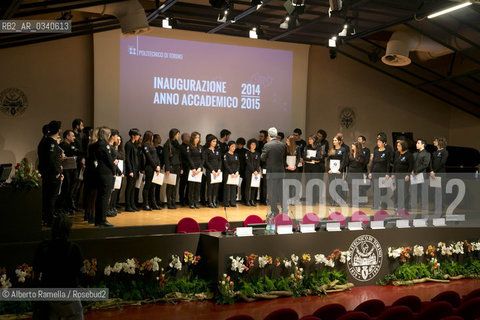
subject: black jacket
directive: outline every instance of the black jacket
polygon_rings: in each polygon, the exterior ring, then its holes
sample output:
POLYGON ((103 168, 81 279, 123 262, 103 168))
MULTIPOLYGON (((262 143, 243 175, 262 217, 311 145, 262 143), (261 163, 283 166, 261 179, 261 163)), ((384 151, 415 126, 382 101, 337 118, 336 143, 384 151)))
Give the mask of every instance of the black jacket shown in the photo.
POLYGON ((403 155, 399 153, 396 153, 393 167, 393 171, 395 174, 402 173, 404 173, 400 176, 405 176, 411 172, 412 172, 414 165, 414 161, 413 156, 410 151, 406 151, 403 155))
POLYGON ((436 173, 441 173, 446 172, 446 168, 445 168, 448 157, 448 151, 445 149, 441 149, 443 150, 438 150, 434 152, 433 151, 431 162, 431 171, 433 171, 436 173))
POLYGON ((150 168, 154 170, 156 170, 157 167, 160 168, 160 161, 158 157, 157 150, 154 146, 152 146, 144 144, 142 147, 142 150, 145 161, 145 168, 150 168))
POLYGON ((102 140, 95 143, 96 146, 94 150, 95 154, 95 158, 97 162, 97 173, 101 176, 111 176, 113 177, 116 173, 115 165, 114 164, 114 160, 112 156, 111 148, 112 148, 109 144, 102 140))
POLYGON ((256 171, 259 172, 260 168, 260 154, 256 151, 252 153, 251 151, 247 150, 246 149, 245 156, 245 176, 247 177, 256 171))
POLYGON ((139 166, 139 152, 138 148, 135 144, 130 141, 128 141, 125 145, 125 175, 130 175, 128 174, 133 173, 135 178, 136 177, 137 177, 140 169, 139 166))
POLYGON ((333 155, 329 155, 328 158, 327 171, 331 170, 330 169, 330 160, 340 160, 340 165, 339 172, 344 172, 348 164, 348 159, 349 155, 346 149, 342 146, 338 149, 334 149, 334 153, 333 155))
POLYGON ((46 137, 40 144, 38 150, 39 162, 39 166, 40 172, 45 179, 55 179, 57 175, 62 172, 61 165, 61 156, 63 152, 59 146, 57 141, 50 137, 46 137))
POLYGON ((421 151, 415 154, 415 159, 414 168, 413 170, 415 174, 427 172, 426 171, 430 163, 431 158, 431 154, 424 149, 424 150, 421 151))
POLYGON ((374 151, 370 171, 372 173, 381 173, 385 174, 389 172, 390 172, 391 154, 386 148, 382 151, 380 151, 377 147, 374 151))
MULTIPOLYGON (((223 157, 224 157, 224 161, 223 162, 224 166, 224 170, 227 175, 230 174, 234 174, 237 172, 239 172, 240 166, 239 162, 238 155, 234 154, 233 155, 227 152, 223 157)), ((225 175, 224 178, 226 177, 225 175)))
POLYGON ((306 163, 308 163, 314 161, 318 161, 323 162, 324 157, 322 153, 322 146, 320 145, 315 145, 312 147, 311 145, 307 145, 304 150, 303 154, 303 158, 306 163), (308 158, 308 152, 306 152, 310 150, 312 150, 316 151, 316 153, 315 157, 312 157, 308 158))
POLYGON ((207 170, 207 172, 211 173, 213 171, 217 171, 221 169, 222 167, 222 156, 220 152, 220 150, 216 149, 213 151, 207 148, 204 152, 204 164, 207 170))
POLYGON ((165 171, 170 171, 172 166, 177 166, 181 165, 182 161, 182 158, 180 150, 180 145, 177 140, 168 140, 164 145, 164 155, 165 171))
POLYGON ((201 146, 199 144, 197 148, 192 148, 190 145, 187 150, 188 163, 189 163, 188 169, 192 170, 200 168, 202 168, 204 163, 203 151, 201 146))

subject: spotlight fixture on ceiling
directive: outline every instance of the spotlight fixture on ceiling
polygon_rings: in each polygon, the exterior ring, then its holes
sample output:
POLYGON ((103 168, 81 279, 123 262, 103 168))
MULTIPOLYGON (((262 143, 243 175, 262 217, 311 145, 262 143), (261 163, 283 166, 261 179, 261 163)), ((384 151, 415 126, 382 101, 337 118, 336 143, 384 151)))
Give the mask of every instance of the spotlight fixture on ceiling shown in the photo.
POLYGON ((336 46, 337 37, 335 36, 334 36, 330 38, 328 42, 328 47, 333 48, 337 47, 336 46))
POLYGON ((300 23, 297 16, 295 15, 293 15, 287 14, 283 19, 281 23, 280 24, 280 28, 283 29, 292 29, 299 25, 300 25, 300 23))
POLYGON ((354 35, 356 33, 355 29, 353 25, 350 21, 347 21, 344 25, 342 31, 337 35, 340 37, 345 37, 354 35))
POLYGON ((71 11, 64 11, 66 12, 62 12, 61 17, 56 20, 71 20, 73 16, 71 11))
POLYGON ((162 28, 170 29, 175 28, 177 23, 176 19, 168 16, 163 19, 162 20, 162 28))
POLYGON ((431 14, 427 16, 430 19, 446 14, 471 5, 472 3, 471 1, 467 1, 460 4, 444 9, 431 14))
POLYGON ((251 5, 253 6, 257 6, 257 11, 263 4, 263 0, 251 0, 251 5))
POLYGON ((287 0, 284 2, 284 6, 289 15, 296 14, 300 14, 304 13, 305 7, 305 0, 287 0))
POLYGON ((263 36, 263 31, 260 27, 260 26, 255 25, 249 32, 249 38, 254 39, 259 39, 259 37, 263 36))
POLYGON ((331 16, 333 12, 337 12, 342 10, 342 0, 329 0, 329 7, 328 14, 329 12, 329 17, 331 16))
POLYGON ((224 23, 228 21, 232 23, 234 23, 235 22, 233 8, 233 3, 228 3, 219 14, 217 20, 217 22, 224 23))

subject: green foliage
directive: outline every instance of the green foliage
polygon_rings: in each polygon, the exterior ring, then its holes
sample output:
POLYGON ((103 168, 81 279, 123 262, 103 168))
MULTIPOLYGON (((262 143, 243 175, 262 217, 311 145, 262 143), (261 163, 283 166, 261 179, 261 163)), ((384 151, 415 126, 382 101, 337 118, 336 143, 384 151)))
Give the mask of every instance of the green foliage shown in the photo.
POLYGON ((28 301, 0 301, 0 315, 5 314, 14 314, 19 315, 27 313, 27 312, 31 312, 33 308, 33 306, 32 302, 28 301))
POLYGON ((465 266, 451 260, 447 260, 442 263, 441 262, 440 268, 443 274, 449 274, 447 275, 454 276, 463 275, 467 273, 465 266))
POLYGON ((480 275, 480 260, 472 259, 473 258, 468 258, 466 261, 465 268, 466 274, 471 275, 480 275))

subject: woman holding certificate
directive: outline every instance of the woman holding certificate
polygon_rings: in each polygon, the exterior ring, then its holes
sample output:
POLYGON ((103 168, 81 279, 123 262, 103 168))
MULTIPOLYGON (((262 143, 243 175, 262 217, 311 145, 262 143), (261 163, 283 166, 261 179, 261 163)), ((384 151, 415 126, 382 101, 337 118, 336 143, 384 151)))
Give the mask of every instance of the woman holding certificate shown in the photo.
POLYGON ((201 181, 203 174, 202 170, 204 161, 203 157, 202 148, 199 143, 200 141, 200 134, 197 132, 193 132, 190 136, 190 144, 188 149, 187 147, 187 155, 189 166, 188 178, 189 184, 189 200, 191 209, 199 209, 200 194, 201 186, 201 181))
MULTIPOLYGON (((299 146, 297 146, 294 136, 293 135, 286 138, 286 170, 285 168, 286 174, 286 179, 292 179, 299 178, 294 174, 298 172, 298 164, 300 163, 301 155, 301 150, 299 146)), ((291 198, 294 196, 295 192, 294 186, 289 186, 289 197, 291 198)))
MULTIPOLYGON (((445 190, 446 176, 445 174, 446 170, 446 164, 448 157, 448 152, 446 149, 447 144, 447 140, 443 137, 439 137, 434 139, 433 144, 437 149, 432 155, 430 167, 430 185, 433 189, 438 190, 444 195, 442 200, 440 203, 441 207, 438 209, 442 210, 445 202, 445 193, 442 191, 445 190)), ((432 197, 435 199, 435 196, 432 197)))
POLYGON ((245 204, 247 206, 256 206, 255 201, 257 193, 258 188, 260 185, 260 175, 261 171, 260 164, 260 153, 256 152, 257 140, 255 139, 250 139, 247 143, 247 147, 248 149, 245 154, 245 164, 246 162, 245 171, 245 180, 246 178, 245 187, 245 191, 246 195, 245 204), (258 182, 258 186, 252 186, 252 182, 258 182))
MULTIPOLYGON (((339 136, 335 136, 332 141, 333 145, 329 152, 328 157, 328 174, 330 183, 335 180, 343 179, 343 172, 347 164, 348 158, 348 154, 346 149, 342 145, 344 140, 339 136)), ((342 190, 338 194, 339 184, 336 188, 336 194, 330 196, 332 206, 336 205, 336 204, 340 205, 340 200, 344 201, 344 193, 342 190)))
POLYGON ((154 145, 153 140, 153 132, 147 130, 144 134, 142 141, 142 151, 144 158, 145 182, 143 193, 143 209, 147 211, 160 210, 155 200, 155 185, 152 181, 154 177, 154 174, 160 174, 160 161, 158 157, 157 151, 154 145))
POLYGON ((169 131, 169 140, 165 143, 164 148, 165 178, 167 181, 166 193, 167 199, 167 205, 168 209, 177 209, 176 204, 176 185, 178 184, 180 176, 183 172, 181 169, 181 162, 180 145, 178 141, 180 134, 180 130, 174 128, 169 131), (173 178, 168 176, 172 174, 173 178))
POLYGON ((391 181, 389 175, 390 168, 390 164, 392 161, 392 153, 387 149, 386 144, 386 138, 380 135, 377 139, 377 145, 373 152, 370 169, 369 178, 373 182, 374 190, 373 209, 386 209, 386 204, 379 201, 381 197, 386 194, 386 190, 391 186, 391 181))
POLYGON ((396 203, 398 209, 408 209, 408 205, 410 196, 410 190, 409 176, 413 169, 414 165, 414 160, 413 156, 409 150, 406 141, 401 140, 397 142, 397 152, 395 156, 393 167, 393 173, 392 178, 396 180, 396 203))
MULTIPOLYGON (((315 143, 315 136, 309 136, 307 140, 308 142, 307 146, 305 147, 303 156, 305 169, 304 169, 307 186, 309 181, 313 179, 323 179, 322 167, 324 172, 324 165, 322 166, 322 162, 324 162, 324 158, 322 152, 322 145, 315 143)), ((319 192, 314 190, 311 204, 314 205, 318 203, 319 196, 319 192)))
POLYGON ((219 185, 222 181, 222 174, 221 170, 222 162, 222 157, 220 151, 216 148, 217 144, 217 138, 213 135, 207 135, 206 144, 206 149, 204 153, 204 163, 206 170, 207 182, 208 208, 217 208, 217 201, 219 185))
POLYGON ((239 183, 239 168, 240 164, 239 162, 238 155, 235 154, 236 144, 234 141, 228 141, 228 152, 224 156, 224 160, 223 162, 225 174, 224 179, 224 195, 223 199, 224 203, 224 207, 236 207, 237 187, 239 183))
POLYGON ((351 146, 350 156, 349 154, 348 174, 347 176, 350 194, 350 205, 359 205, 358 199, 354 199, 353 194, 353 179, 363 179, 363 174, 365 166, 365 157, 362 148, 362 144, 359 142, 354 142, 351 146))

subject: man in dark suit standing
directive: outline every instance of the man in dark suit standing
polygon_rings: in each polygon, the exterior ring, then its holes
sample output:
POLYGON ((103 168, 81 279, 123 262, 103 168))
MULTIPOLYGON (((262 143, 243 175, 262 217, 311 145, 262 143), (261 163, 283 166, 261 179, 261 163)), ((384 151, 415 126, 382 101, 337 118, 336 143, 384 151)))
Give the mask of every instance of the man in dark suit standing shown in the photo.
POLYGON ((268 201, 270 205, 272 214, 276 216, 279 212, 277 205, 279 202, 282 207, 282 212, 286 212, 287 207, 282 198, 282 181, 284 177, 286 156, 285 155, 285 145, 281 142, 277 140, 277 129, 273 127, 268 130, 268 142, 264 145, 262 150, 261 159, 266 165, 267 181, 268 201))

